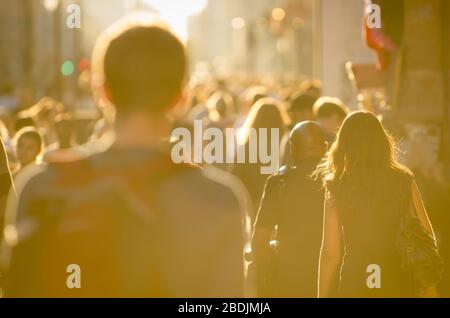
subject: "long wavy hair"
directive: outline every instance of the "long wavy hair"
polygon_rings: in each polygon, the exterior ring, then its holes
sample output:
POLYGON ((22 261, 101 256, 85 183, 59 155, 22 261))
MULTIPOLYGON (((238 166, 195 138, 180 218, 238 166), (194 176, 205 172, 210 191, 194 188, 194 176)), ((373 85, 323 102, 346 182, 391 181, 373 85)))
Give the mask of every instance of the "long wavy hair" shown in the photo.
MULTIPOLYGON (((269 129, 274 128, 279 129, 280 133, 279 134, 280 140, 283 135, 285 127, 289 124, 289 116, 286 109, 282 103, 272 98, 262 98, 253 105, 244 123, 240 129, 237 138, 238 144, 243 145, 247 143, 249 139, 251 129, 259 129, 264 128, 269 129)), ((270 130, 269 135, 270 137, 270 130)))
POLYGON ((370 112, 354 112, 346 118, 338 134, 336 142, 332 146, 322 163, 318 167, 315 173, 316 177, 321 177, 326 188, 331 194, 335 200, 338 210, 343 211, 353 211, 363 209, 378 208, 380 203, 384 203, 397 196, 402 194, 398 181, 406 179, 404 177, 411 176, 411 172, 397 161, 394 140, 384 128, 379 119, 370 112))

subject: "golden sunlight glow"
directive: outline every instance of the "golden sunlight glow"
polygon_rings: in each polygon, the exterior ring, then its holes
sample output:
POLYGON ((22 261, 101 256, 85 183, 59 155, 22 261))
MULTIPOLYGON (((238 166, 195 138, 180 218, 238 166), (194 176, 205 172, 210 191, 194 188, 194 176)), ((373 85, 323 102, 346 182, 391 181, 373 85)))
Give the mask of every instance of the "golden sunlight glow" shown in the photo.
POLYGON ((165 0, 144 0, 144 2, 150 5, 160 14, 162 19, 166 21, 177 35, 185 42, 187 41, 188 37, 188 21, 191 16, 200 12, 206 7, 208 0, 173 0, 169 1, 165 0))
POLYGON ((286 14, 286 12, 281 8, 274 8, 272 11, 272 16, 273 20, 277 21, 281 21, 285 18, 286 14))
POLYGON ((53 12, 54 11, 58 8, 59 4, 59 0, 44 0, 44 2, 43 3, 46 10, 49 11, 53 12))

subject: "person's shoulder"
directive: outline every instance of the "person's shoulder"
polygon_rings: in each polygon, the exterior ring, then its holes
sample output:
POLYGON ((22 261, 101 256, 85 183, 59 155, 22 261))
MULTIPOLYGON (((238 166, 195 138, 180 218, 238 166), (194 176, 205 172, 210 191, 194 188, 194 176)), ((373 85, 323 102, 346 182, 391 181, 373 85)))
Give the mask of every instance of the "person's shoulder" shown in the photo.
POLYGON ((158 190, 158 197, 163 208, 166 212, 166 215, 173 215, 178 218, 181 210, 184 215, 189 215, 202 222, 212 222, 211 227, 226 228, 232 223, 232 228, 244 230, 245 238, 249 240, 251 229, 251 224, 249 216, 253 214, 254 207, 246 188, 238 178, 228 172, 212 166, 208 166, 200 169, 184 169, 174 174, 172 174, 161 183, 158 190), (197 218, 201 215, 200 219, 197 218))
POLYGON ((25 168, 14 176, 14 182, 16 186, 20 184, 24 187, 33 184, 40 184, 46 181, 51 174, 51 170, 47 164, 43 164, 30 167, 25 168))
POLYGON ((83 179, 88 176, 88 168, 91 164, 91 158, 80 159, 58 162, 49 162, 35 167, 24 172, 20 179, 20 182, 23 186, 23 190, 28 193, 33 192, 41 192, 43 191, 48 192, 70 183, 70 181, 75 181, 83 179))
POLYGON ((208 201, 215 202, 217 206, 230 207, 234 207, 238 206, 249 208, 250 201, 248 193, 245 187, 237 177, 228 172, 213 166, 209 166, 202 168, 191 166, 184 169, 179 169, 179 173, 174 173, 165 180, 165 184, 170 186, 175 191, 189 193, 189 197, 194 201, 208 201))
POLYGON ((10 199, 13 201, 7 203, 9 204, 14 211, 6 212, 16 214, 18 219, 27 213, 21 210, 26 209, 37 199, 45 197, 47 192, 51 192, 54 188, 52 180, 53 176, 51 171, 47 165, 42 165, 23 172, 19 175, 16 175, 14 183, 16 196, 10 199))
POLYGON ((32 179, 42 175, 46 170, 47 166, 44 164, 30 164, 19 171, 14 175, 13 180, 16 191, 21 192, 21 191, 26 184, 32 179))
POLYGON ((240 198, 244 197, 246 198, 248 194, 246 189, 241 180, 232 174, 228 172, 213 166, 209 166, 197 171, 200 177, 203 181, 205 186, 210 187, 216 191, 221 192, 225 195, 240 198))
POLYGON ((274 174, 269 176, 267 180, 267 184, 277 184, 286 182, 287 178, 297 169, 294 167, 292 167, 285 165, 281 167, 280 167, 278 171, 274 174))
POLYGON ((405 166, 398 164, 392 169, 393 173, 393 175, 398 181, 403 182, 410 183, 412 182, 414 178, 414 174, 410 169, 405 166))
POLYGON ((391 173, 385 176, 387 177, 385 181, 388 187, 392 188, 392 192, 398 193, 399 190, 402 194, 405 190, 408 194, 414 182, 415 177, 413 172, 406 167, 399 164, 395 166, 391 169, 391 173))

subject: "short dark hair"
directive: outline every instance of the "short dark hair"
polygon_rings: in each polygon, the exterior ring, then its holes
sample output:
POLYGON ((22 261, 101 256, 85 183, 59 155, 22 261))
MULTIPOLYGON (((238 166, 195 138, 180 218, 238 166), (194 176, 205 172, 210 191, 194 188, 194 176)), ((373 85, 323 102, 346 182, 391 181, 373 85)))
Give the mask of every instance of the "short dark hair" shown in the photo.
POLYGON ((288 111, 292 113, 297 112, 303 112, 308 111, 312 112, 313 110, 314 103, 318 100, 314 97, 308 94, 301 93, 297 93, 292 96, 290 100, 289 105, 288 111))
POLYGON ((346 106, 340 100, 336 98, 327 97, 323 97, 318 99, 314 105, 314 114, 317 119, 328 118, 336 114, 339 118, 344 119, 347 117, 348 111, 346 106))
POLYGON ((101 51, 99 56, 94 56, 94 63, 99 63, 100 76, 109 93, 111 101, 119 112, 134 110, 144 107, 150 107, 145 110, 151 113, 164 113, 182 90, 187 70, 187 60, 184 47, 178 38, 160 25, 138 25, 126 27, 112 34, 107 34, 104 39, 100 39, 98 45, 101 51))

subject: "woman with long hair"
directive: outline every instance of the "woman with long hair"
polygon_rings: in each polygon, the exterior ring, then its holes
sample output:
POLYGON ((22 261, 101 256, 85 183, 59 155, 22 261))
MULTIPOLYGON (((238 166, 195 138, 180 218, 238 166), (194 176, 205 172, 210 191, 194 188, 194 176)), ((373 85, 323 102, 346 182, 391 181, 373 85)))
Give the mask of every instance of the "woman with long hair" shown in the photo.
POLYGON ((237 146, 244 150, 243 152, 248 155, 247 158, 250 159, 251 153, 256 154, 256 162, 251 162, 247 159, 246 163, 242 163, 234 164, 231 168, 232 173, 241 179, 243 183, 246 187, 251 197, 253 205, 256 209, 259 205, 268 175, 261 173, 261 167, 263 164, 258 156, 262 143, 266 143, 266 151, 270 152, 270 156, 277 157, 279 163, 280 149, 280 143, 286 128, 289 123, 289 118, 286 110, 283 104, 276 100, 271 98, 262 98, 253 105, 244 123, 237 134, 237 146), (267 129, 266 140, 259 138, 261 129, 267 129), (278 133, 276 136, 271 134, 274 128, 278 133), (257 141, 251 138, 252 134, 256 136, 257 141))
MULTIPOLYGON (((345 297, 416 297, 415 292, 406 270, 402 266, 401 254, 397 247, 397 240, 402 218, 405 214, 414 211, 426 232, 434 238, 434 233, 423 204, 419 190, 409 170, 398 163, 395 157, 394 144, 393 140, 373 114, 366 112, 356 112, 346 118, 326 159, 317 169, 316 175, 322 177, 327 191, 325 202, 323 239, 320 259, 319 278, 319 297, 328 297, 332 296, 345 297)), ((424 296, 434 296, 434 289, 421 290, 424 296)))

